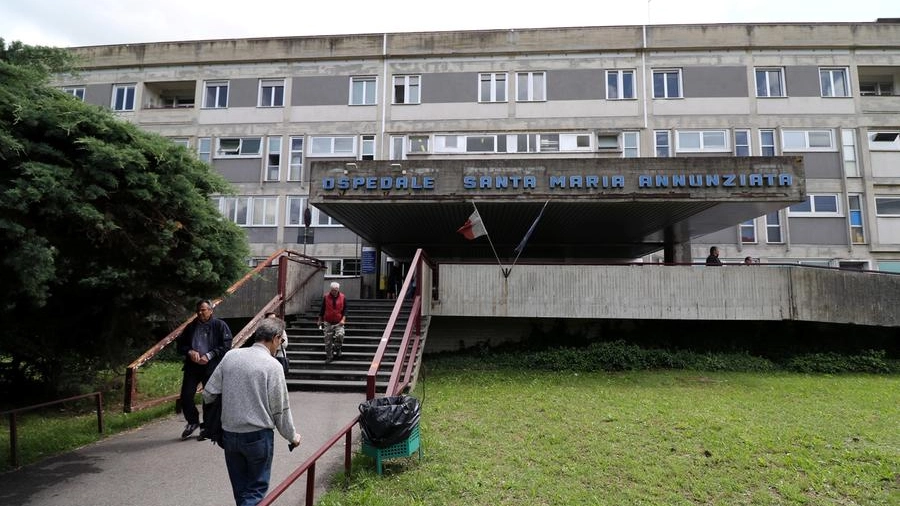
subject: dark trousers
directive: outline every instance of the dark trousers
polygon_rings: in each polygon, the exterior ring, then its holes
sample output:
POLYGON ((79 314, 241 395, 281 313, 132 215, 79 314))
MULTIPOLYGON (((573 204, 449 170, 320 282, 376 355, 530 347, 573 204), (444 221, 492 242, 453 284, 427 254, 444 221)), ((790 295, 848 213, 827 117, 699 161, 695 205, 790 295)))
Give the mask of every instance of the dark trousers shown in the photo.
MULTIPOLYGON (((213 369, 206 366, 191 362, 185 363, 183 371, 183 379, 181 388, 180 399, 182 409, 186 422, 190 424, 200 423, 200 414, 195 404, 195 396, 198 386, 207 382, 213 369)), ((203 419, 206 420, 206 406, 204 403, 203 410, 203 419)))
POLYGON ((253 506, 259 503, 264 497, 268 488, 274 451, 274 432, 270 428, 246 433, 223 431, 223 444, 226 464, 233 491, 236 506, 253 506))

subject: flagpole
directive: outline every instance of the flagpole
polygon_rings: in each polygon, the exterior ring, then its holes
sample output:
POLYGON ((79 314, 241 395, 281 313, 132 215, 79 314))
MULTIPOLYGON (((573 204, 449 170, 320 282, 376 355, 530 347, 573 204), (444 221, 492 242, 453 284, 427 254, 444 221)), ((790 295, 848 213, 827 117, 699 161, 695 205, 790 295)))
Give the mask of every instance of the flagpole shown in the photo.
MULTIPOLYGON (((505 278, 508 277, 510 269, 505 269, 501 261, 500 260, 493 243, 488 232, 486 226, 484 229, 490 245, 493 252, 503 275, 505 278)), ((473 200, 472 203, 474 210, 480 214, 473 200)))
MULTIPOLYGON (((525 241, 529 238, 532 231, 531 228, 535 227, 538 221, 541 217, 545 209, 550 202, 551 201, 547 200, 539 213, 537 218, 529 230, 526 234, 525 241)), ((518 251, 513 263, 507 271, 505 276, 508 276, 512 269, 516 264, 519 257, 524 249, 524 243, 519 251, 518 251)))

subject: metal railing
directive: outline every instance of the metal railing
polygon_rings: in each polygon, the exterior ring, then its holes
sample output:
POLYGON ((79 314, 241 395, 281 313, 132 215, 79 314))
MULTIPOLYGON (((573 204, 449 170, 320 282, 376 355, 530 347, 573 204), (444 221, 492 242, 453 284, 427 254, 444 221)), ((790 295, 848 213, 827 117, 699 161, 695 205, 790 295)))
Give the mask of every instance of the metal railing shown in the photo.
MULTIPOLYGON (((276 286, 276 293, 234 338, 232 348, 240 347, 251 334, 254 327, 266 312, 273 311, 276 307, 279 314, 284 314, 284 306, 288 302, 315 278, 316 273, 325 269, 324 263, 314 258, 289 250, 282 249, 274 253, 235 283, 228 288, 223 296, 213 301, 215 307, 244 287, 249 286, 250 282, 265 270, 275 265, 274 261, 278 260, 278 280, 276 286), (288 291, 288 262, 296 262, 312 266, 314 271, 300 280, 288 291)), ((175 394, 143 402, 139 407, 134 404, 137 391, 137 370, 152 359, 167 346, 173 342, 196 317, 195 313, 130 364, 126 368, 123 405, 125 413, 177 399, 180 394, 175 394)), ((316 294, 320 287, 316 286, 316 294)))
MULTIPOLYGON (((375 379, 407 294, 411 286, 415 286, 415 292, 413 303, 394 366, 385 390, 385 395, 395 395, 402 391, 410 384, 419 355, 422 311, 422 293, 431 294, 436 269, 421 249, 416 252, 410 271, 406 277, 390 318, 367 376, 367 399, 374 399, 376 387, 375 379)), ((307 474, 305 501, 305 506, 313 506, 315 495, 314 484, 315 480, 316 462, 341 439, 345 439, 344 463, 346 480, 350 478, 351 466, 352 431, 360 419, 358 414, 325 443, 311 456, 277 486, 260 502, 258 506, 269 506, 276 500, 303 475, 307 474)))
POLYGON ((10 437, 10 464, 16 468, 20 466, 18 451, 18 431, 17 414, 62 403, 90 397, 96 397, 96 409, 98 421, 98 431, 101 435, 104 430, 102 403, 102 394, 100 391, 66 398, 2 412, 0 415, 9 415, 10 437))

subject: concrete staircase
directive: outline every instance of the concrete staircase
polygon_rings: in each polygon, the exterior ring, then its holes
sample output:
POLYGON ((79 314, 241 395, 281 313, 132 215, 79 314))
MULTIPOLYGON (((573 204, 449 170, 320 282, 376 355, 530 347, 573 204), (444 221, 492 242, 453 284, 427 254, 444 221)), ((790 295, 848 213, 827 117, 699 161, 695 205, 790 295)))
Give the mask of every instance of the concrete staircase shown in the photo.
MULTIPOLYGON (((287 375, 287 383, 290 390, 359 392, 366 393, 366 375, 377 350, 396 300, 378 299, 353 299, 348 301, 347 320, 341 358, 325 364, 324 341, 323 334, 315 325, 320 302, 311 307, 308 313, 302 314, 290 321, 287 329, 289 345, 286 351, 290 362, 290 369, 287 375)), ((377 389, 385 387, 396 358, 398 349, 409 315, 411 302, 406 302, 403 306, 377 376, 377 389)))

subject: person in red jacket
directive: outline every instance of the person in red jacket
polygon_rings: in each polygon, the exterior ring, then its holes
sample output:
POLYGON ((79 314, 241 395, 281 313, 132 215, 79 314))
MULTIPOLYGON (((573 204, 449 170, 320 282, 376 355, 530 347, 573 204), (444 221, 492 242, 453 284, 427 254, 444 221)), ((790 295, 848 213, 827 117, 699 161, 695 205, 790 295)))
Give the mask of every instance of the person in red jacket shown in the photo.
POLYGON ((324 332, 326 363, 331 362, 335 357, 340 359, 342 345, 345 333, 344 327, 346 316, 347 305, 345 295, 340 292, 340 284, 333 281, 330 286, 330 291, 324 294, 322 304, 317 322, 318 326, 324 332))

